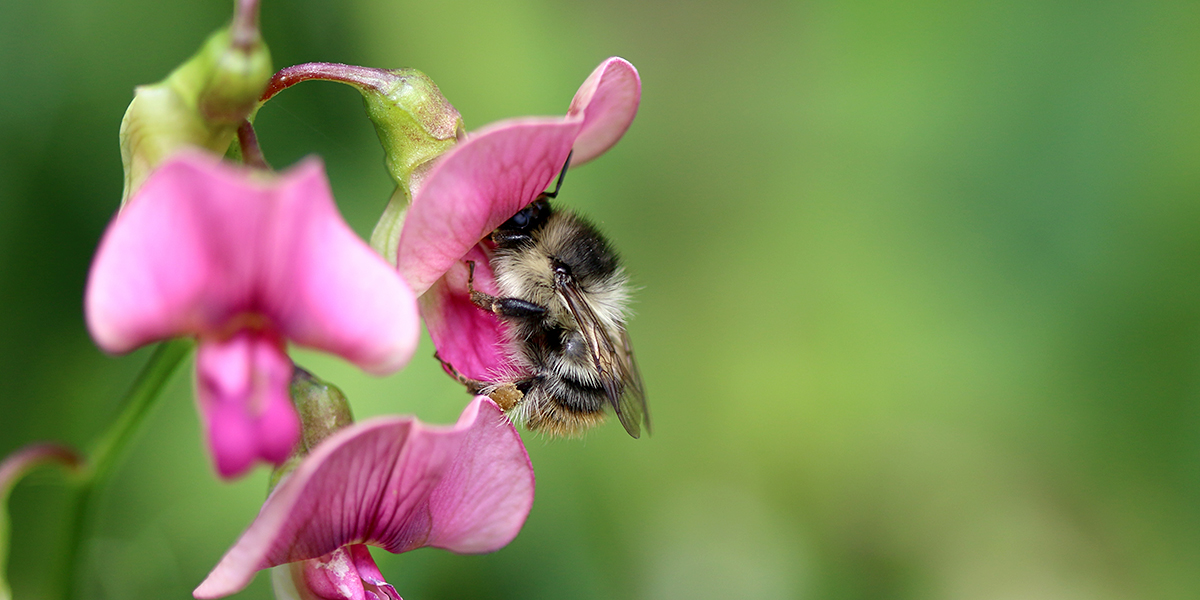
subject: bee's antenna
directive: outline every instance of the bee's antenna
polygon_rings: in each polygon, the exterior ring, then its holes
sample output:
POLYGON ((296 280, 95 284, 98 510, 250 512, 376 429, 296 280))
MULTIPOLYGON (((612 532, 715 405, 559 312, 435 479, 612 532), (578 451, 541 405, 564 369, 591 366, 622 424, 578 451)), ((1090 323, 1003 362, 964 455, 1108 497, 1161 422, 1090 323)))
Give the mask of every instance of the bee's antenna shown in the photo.
POLYGON ((556 198, 565 178, 568 169, 573 155, 573 148, 567 158, 560 172, 554 191, 550 193, 542 193, 545 197, 553 199, 556 198))

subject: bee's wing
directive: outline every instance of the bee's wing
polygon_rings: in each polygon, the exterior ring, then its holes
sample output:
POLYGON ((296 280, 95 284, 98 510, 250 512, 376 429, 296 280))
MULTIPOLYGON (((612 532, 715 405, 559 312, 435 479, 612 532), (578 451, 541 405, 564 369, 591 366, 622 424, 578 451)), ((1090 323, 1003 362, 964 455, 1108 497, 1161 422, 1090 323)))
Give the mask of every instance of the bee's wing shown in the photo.
POLYGON ((634 356, 632 346, 627 332, 623 327, 620 332, 624 373, 622 380, 626 382, 624 393, 616 405, 617 413, 628 432, 635 438, 639 437, 638 425, 639 421, 644 423, 647 433, 652 433, 651 421, 646 401, 642 377, 634 356))
POLYGON ((616 332, 610 332, 596 314, 588 300, 572 280, 555 286, 558 294, 575 319, 588 346, 599 375, 600 382, 621 423, 629 434, 635 438, 640 437, 642 421, 650 431, 649 419, 641 376, 634 359, 632 348, 626 331, 622 327, 616 332))

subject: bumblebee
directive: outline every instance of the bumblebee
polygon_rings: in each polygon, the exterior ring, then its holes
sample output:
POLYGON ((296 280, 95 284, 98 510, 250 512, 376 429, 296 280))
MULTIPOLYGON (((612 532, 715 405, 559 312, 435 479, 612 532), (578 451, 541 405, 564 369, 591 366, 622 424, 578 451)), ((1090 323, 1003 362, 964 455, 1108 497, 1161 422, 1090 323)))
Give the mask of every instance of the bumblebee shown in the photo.
POLYGON ((517 422, 552 435, 576 436, 605 420, 605 406, 611 407, 628 433, 638 439, 643 428, 651 431, 643 384, 625 325, 630 294, 628 278, 614 250, 593 224, 570 211, 550 205, 550 200, 556 198, 566 172, 565 164, 553 192, 546 192, 495 230, 490 236, 496 247, 490 261, 499 293, 494 296, 473 289, 474 262, 469 262, 468 286, 473 304, 496 315, 508 325, 506 341, 516 375, 502 381, 486 382, 465 378, 446 363, 446 369, 473 393, 488 395, 517 422))

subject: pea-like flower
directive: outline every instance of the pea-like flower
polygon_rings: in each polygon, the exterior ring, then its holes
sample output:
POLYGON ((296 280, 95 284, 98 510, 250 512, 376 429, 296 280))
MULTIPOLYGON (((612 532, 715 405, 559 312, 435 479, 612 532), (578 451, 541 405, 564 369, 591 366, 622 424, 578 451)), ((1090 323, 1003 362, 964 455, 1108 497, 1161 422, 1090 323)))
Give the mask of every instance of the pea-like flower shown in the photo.
POLYGON ((473 133, 440 158, 417 189, 402 228, 395 258, 397 267, 420 297, 421 313, 440 356, 468 377, 486 380, 506 366, 500 320, 473 305, 468 294, 466 261, 475 261, 475 288, 494 295, 496 290, 488 259, 490 251, 485 237, 537 197, 558 175, 570 154, 573 168, 603 154, 623 136, 635 116, 640 101, 641 85, 636 69, 627 61, 613 57, 600 64, 579 88, 565 117, 527 117, 498 122, 473 133))
POLYGON ((299 422, 287 394, 293 366, 285 351, 287 341, 337 354, 374 374, 387 374, 405 365, 415 349, 419 329, 415 297, 407 284, 347 226, 338 213, 320 160, 308 159, 281 175, 235 166, 198 152, 182 151, 161 165, 116 216, 103 237, 92 265, 85 300, 87 323, 95 342, 107 352, 122 353, 154 341, 181 336, 197 338, 196 397, 217 471, 224 477, 240 475, 259 458, 278 464, 288 457, 299 435, 299 422))
POLYGON ((529 458, 515 429, 491 399, 476 397, 462 413, 456 425, 447 427, 428 426, 411 417, 379 417, 351 425, 321 442, 272 492, 254 521, 193 594, 197 599, 220 598, 244 589, 258 570, 277 566, 273 576, 277 597, 303 599, 400 600, 394 588, 385 582, 365 545, 376 545, 396 554, 427 546, 463 553, 491 552, 509 543, 519 532, 533 504, 534 477, 529 458))

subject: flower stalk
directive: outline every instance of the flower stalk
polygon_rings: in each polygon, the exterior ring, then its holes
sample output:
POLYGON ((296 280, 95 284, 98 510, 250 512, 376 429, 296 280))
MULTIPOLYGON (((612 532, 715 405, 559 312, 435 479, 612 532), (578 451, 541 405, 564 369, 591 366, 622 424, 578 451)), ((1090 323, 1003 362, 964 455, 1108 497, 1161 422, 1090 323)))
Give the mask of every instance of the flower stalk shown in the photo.
POLYGON ((93 504, 119 461, 125 454, 130 444, 139 432, 161 395, 162 390, 185 358, 192 352, 194 345, 191 340, 181 338, 163 342, 156 349, 126 394, 120 414, 110 427, 91 449, 76 490, 70 518, 63 583, 64 599, 68 600, 73 597, 82 565, 77 564, 82 556, 82 547, 92 526, 93 504))
POLYGON ((425 176, 437 158, 454 146, 464 135, 461 116, 445 98, 436 85, 426 74, 414 69, 389 70, 333 63, 307 63, 284 68, 277 72, 268 83, 262 97, 264 103, 282 90, 304 81, 317 80, 338 82, 352 86, 362 94, 367 114, 374 126, 385 153, 386 167, 397 186, 371 236, 371 247, 395 265, 396 246, 405 210, 421 186, 425 176))

